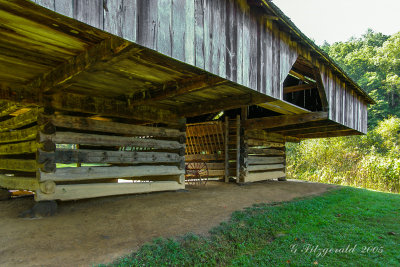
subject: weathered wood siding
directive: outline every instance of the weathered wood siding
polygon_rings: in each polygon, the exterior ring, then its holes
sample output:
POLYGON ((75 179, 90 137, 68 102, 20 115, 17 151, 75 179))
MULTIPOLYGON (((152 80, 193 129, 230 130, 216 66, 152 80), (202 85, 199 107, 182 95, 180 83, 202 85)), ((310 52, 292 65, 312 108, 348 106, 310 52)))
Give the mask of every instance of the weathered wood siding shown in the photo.
POLYGON ((39 4, 66 16, 71 17, 95 27, 157 51, 181 61, 191 64, 217 75, 279 99, 283 98, 282 84, 297 57, 296 42, 292 41, 288 34, 280 31, 276 22, 263 20, 252 9, 242 10, 235 0, 154 0, 143 1, 139 0, 126 1, 118 0, 108 1, 98 0, 89 1, 53 0, 34 0, 39 4))
POLYGON ((235 0, 112 0, 105 1, 101 0, 34 0, 38 4, 64 15, 78 20, 105 31, 152 49, 186 63, 190 64, 237 83, 278 99, 283 99, 283 83, 299 54, 310 61, 320 68, 330 108, 330 119, 362 132, 366 132, 367 124, 367 105, 364 99, 353 90, 349 88, 327 67, 311 56, 310 50, 292 39, 288 33, 281 30, 276 21, 263 19, 251 7, 244 11, 235 0))
POLYGON ((363 133, 367 133, 367 104, 361 95, 359 95, 334 73, 328 68, 323 65, 320 68, 322 81, 325 89, 327 98, 329 105, 329 119, 330 119, 343 125, 363 133))

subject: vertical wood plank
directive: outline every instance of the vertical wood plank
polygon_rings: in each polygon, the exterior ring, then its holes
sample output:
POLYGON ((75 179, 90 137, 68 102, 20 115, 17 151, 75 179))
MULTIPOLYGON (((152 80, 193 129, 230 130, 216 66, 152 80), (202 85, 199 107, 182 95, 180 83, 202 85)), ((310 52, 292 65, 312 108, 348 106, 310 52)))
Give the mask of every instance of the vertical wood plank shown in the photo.
POLYGON ((157 19, 157 51, 158 51, 166 55, 171 56, 172 54, 172 39, 171 41, 172 33, 172 19, 171 15, 172 9, 172 0, 158 0, 157 19))
POLYGON ((157 8, 158 10, 157 0, 149 0, 145 1, 138 1, 137 4, 138 15, 137 20, 137 40, 138 44, 145 46, 152 49, 156 49, 157 33, 158 28, 157 27, 158 22, 157 19, 157 13, 158 15, 157 8))
POLYGON ((203 2, 205 0, 195 0, 194 12, 195 24, 195 65, 200 68, 205 68, 205 62, 204 58, 205 54, 204 47, 204 7, 203 2))
POLYGON ((266 93, 265 88, 265 77, 266 73, 265 68, 265 52, 266 46, 265 29, 264 22, 262 21, 260 22, 259 22, 257 34, 258 35, 257 46, 258 55, 257 58, 257 68, 258 66, 257 73, 258 71, 257 80, 257 91, 258 91, 265 94, 266 93))
POLYGON ((244 44, 243 41, 243 32, 244 14, 240 8, 237 3, 235 3, 236 7, 237 17, 237 27, 236 25, 237 33, 237 61, 236 65, 237 69, 237 78, 236 82, 240 84, 243 84, 243 48, 244 44))
POLYGON ((122 26, 122 37, 130 41, 135 42, 137 41, 137 20, 138 16, 137 11, 137 0, 130 0, 128 1, 124 0, 122 6, 123 10, 122 15, 123 19, 121 20, 124 21, 124 22, 122 26))
POLYGON ((211 1, 205 0, 204 3, 204 58, 205 70, 211 72, 212 72, 213 66, 213 57, 212 52, 214 49, 214 45, 213 40, 215 36, 212 34, 213 28, 214 18, 217 14, 212 9, 214 8, 213 3, 215 3, 215 1, 211 1))
POLYGON ((194 65, 195 63, 195 42, 194 44, 195 36, 195 4, 194 0, 186 0, 185 11, 185 59, 186 63, 194 65))
POLYGON ((250 72, 251 64, 250 60, 251 56, 251 45, 253 37, 250 35, 252 34, 251 29, 251 20, 250 16, 251 15, 246 12, 245 11, 243 18, 243 44, 242 51, 243 49, 242 60, 242 84, 245 86, 250 87, 250 72))
POLYGON ((55 0, 34 0, 34 2, 46 8, 54 11, 55 9, 55 0))
POLYGON ((258 39, 260 34, 259 33, 259 24, 255 18, 251 11, 249 15, 249 33, 250 35, 248 39, 250 39, 250 43, 248 53, 250 61, 248 66, 249 70, 249 83, 248 83, 250 88, 256 91, 258 91, 258 76, 260 75, 259 70, 259 63, 260 59, 259 44, 258 39))
POLYGON ((54 2, 55 10, 56 12, 68 17, 73 17, 73 1, 69 0, 55 0, 54 2))
POLYGON ((172 13, 171 17, 172 21, 172 57, 181 61, 185 61, 185 44, 186 16, 185 12, 186 8, 186 1, 178 0, 172 0, 172 13))
POLYGON ((104 30, 103 11, 103 1, 81 0, 74 0, 74 18, 80 21, 97 28, 100 29, 104 30))
POLYGON ((127 21, 123 21, 124 16, 123 15, 123 0, 117 0, 113 1, 107 1, 105 2, 106 8, 104 8, 104 30, 108 32, 118 36, 122 36, 123 35, 122 30, 123 25, 128 23, 127 21))
POLYGON ((220 17, 219 15, 220 23, 219 32, 217 33, 219 38, 218 43, 219 65, 219 72, 217 73, 220 77, 225 78, 226 78, 226 27, 227 22, 226 17, 226 6, 227 0, 219 0, 215 2, 217 2, 219 7, 219 11, 220 17))
POLYGON ((273 75, 273 71, 272 71, 274 67, 273 64, 273 46, 272 39, 273 41, 272 34, 272 22, 271 20, 267 20, 266 25, 266 57, 265 61, 266 75, 266 94, 268 95, 272 95, 272 87, 273 75))

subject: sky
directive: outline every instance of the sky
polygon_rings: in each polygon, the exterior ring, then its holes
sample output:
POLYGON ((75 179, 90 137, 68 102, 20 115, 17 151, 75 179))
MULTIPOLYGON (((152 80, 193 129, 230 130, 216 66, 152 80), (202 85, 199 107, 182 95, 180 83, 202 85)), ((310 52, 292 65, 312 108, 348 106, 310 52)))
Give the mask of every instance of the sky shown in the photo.
POLYGON ((340 41, 347 41, 351 36, 359 37, 366 32, 369 27, 376 32, 381 32, 387 35, 391 35, 400 31, 400 0, 303 0, 272 0, 295 24, 306 36, 314 40, 319 45, 323 44, 324 40, 331 44, 340 41))

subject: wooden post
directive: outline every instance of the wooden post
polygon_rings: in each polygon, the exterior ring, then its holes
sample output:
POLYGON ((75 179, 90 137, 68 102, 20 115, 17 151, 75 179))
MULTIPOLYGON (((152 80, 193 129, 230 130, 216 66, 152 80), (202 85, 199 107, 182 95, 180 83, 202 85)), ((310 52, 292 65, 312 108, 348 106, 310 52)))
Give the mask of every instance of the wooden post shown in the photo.
POLYGON ((224 138, 225 156, 225 182, 228 183, 229 181, 229 120, 228 116, 225 116, 225 133, 224 138))
POLYGON ((240 131, 241 129, 240 140, 240 165, 239 178, 238 176, 239 182, 244 182, 246 177, 248 173, 248 146, 246 141, 245 134, 246 134, 244 126, 248 116, 248 107, 246 106, 241 109, 241 124, 240 131))
POLYGON ((237 115, 236 122, 236 134, 237 132, 236 139, 236 182, 239 183, 240 181, 240 156, 241 144, 240 139, 241 141, 241 136, 240 131, 241 127, 240 115, 237 115))

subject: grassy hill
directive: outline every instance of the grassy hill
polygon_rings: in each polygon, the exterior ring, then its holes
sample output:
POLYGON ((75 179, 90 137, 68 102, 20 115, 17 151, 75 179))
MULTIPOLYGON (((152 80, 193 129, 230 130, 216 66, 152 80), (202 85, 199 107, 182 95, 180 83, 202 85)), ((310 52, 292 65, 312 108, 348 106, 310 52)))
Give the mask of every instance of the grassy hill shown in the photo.
POLYGON ((212 230, 210 237, 202 237, 189 234, 176 240, 168 239, 157 239, 153 243, 145 245, 136 252, 108 265, 109 266, 150 266, 225 265, 256 266, 277 265, 308 266, 312 265, 329 266, 355 265, 360 266, 400 266, 400 195, 346 187, 342 187, 320 196, 283 203, 279 203, 255 205, 244 210, 233 213, 230 221, 212 230))

